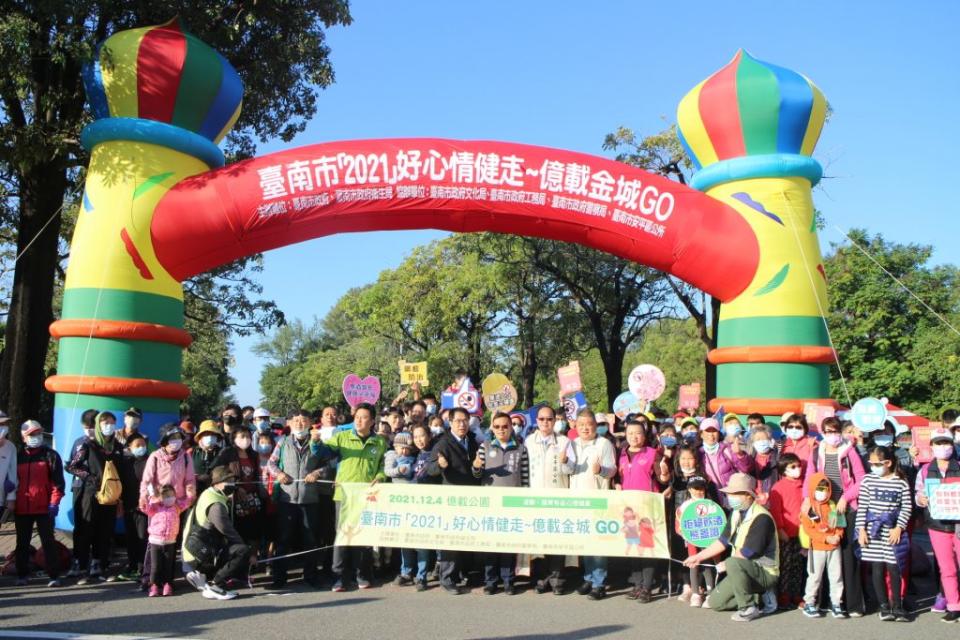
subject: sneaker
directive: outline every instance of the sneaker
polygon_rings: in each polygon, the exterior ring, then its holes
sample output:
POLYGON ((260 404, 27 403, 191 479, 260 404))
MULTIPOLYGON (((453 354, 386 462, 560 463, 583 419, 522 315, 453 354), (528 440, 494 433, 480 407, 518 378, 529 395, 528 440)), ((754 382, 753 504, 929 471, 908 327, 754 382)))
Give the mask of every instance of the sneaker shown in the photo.
POLYGON ((947 601, 945 597, 942 593, 938 593, 935 600, 930 612, 939 613, 943 613, 947 612, 947 601))
POLYGON ((237 598, 237 593, 233 591, 229 591, 218 585, 214 584, 207 584, 207 585, 202 592, 202 596, 207 599, 226 600, 237 598))
POLYGON ((731 616, 731 620, 738 622, 749 622, 761 616, 760 610, 755 606, 751 606, 744 609, 739 610, 731 616))
POLYGON ((638 588, 638 594, 635 600, 639 603, 644 604, 650 603, 652 600, 652 595, 649 589, 643 588, 638 588))
POLYGON ((160 588, 155 584, 151 584, 148 594, 148 597, 158 597, 161 593, 160 588))
POLYGON ((204 591, 207 585, 206 577, 198 571, 194 570, 186 574, 185 578, 189 584, 199 591, 204 591))
POLYGON ((396 586, 405 586, 413 584, 413 578, 412 576, 400 574, 395 579, 393 583, 396 586))
POLYGON ((803 615, 810 618, 821 618, 821 613, 817 605, 813 604, 806 604, 802 610, 803 615))
POLYGON ((118 581, 120 576, 112 574, 105 578, 101 578, 99 579, 103 580, 108 583, 112 583, 118 581))
POLYGON ((372 587, 371 582, 365 579, 358 579, 357 584, 358 589, 364 590, 372 587))
POLYGON ((764 615, 770 615, 776 612, 778 608, 777 596, 775 590, 771 589, 763 593, 761 600, 762 605, 761 612, 764 615))
POLYGON ((845 619, 848 617, 846 612, 841 606, 837 605, 832 607, 831 612, 833 618, 838 619, 845 619))
POLYGON ((25 576, 24 578, 18 578, 15 583, 15 586, 27 586, 28 584, 28 580, 25 576))
POLYGON ((689 603, 693 594, 692 589, 690 585, 683 585, 683 589, 681 593, 678 597, 678 600, 681 602, 689 603))
POLYGON ((418 581, 416 584, 416 591, 418 592, 422 592, 426 591, 428 587, 426 581, 418 581))
POLYGON ((341 593, 346 591, 346 588, 341 580, 336 580, 332 587, 332 592, 341 593))
POLYGON ((893 608, 892 613, 896 622, 910 622, 912 619, 908 613, 902 608, 894 609, 893 608))
POLYGON ((588 595, 591 600, 597 601, 601 600, 605 597, 606 593, 606 588, 603 586, 592 588, 588 595))
POLYGON ((549 590, 549 586, 544 582, 538 582, 535 586, 535 590, 537 594, 544 594, 549 590))
POLYGON ((509 596, 517 595, 518 591, 515 585, 509 584, 504 587, 504 593, 509 596))
POLYGON ((454 584, 443 584, 442 587, 446 593, 453 595, 460 595, 464 593, 464 592, 458 585, 454 584))
POLYGON ((581 595, 588 595, 592 590, 592 583, 588 582, 589 581, 584 581, 577 589, 577 593, 581 595))
POLYGON ((880 607, 878 616, 881 621, 894 621, 896 618, 894 614, 891 611, 888 605, 881 605, 880 607))
POLYGON ((50 588, 61 587, 62 585, 61 580, 58 578, 53 578, 47 583, 47 587, 50 588))
POLYGON ((170 583, 166 583, 163 588, 162 593, 163 596, 172 596, 174 591, 173 589, 173 585, 170 583))
POLYGON ((941 622, 948 623, 954 623, 960 620, 960 611, 949 611, 941 618, 941 622))
POLYGON ((852 611, 848 613, 848 614, 850 618, 862 618, 865 614, 861 611, 852 611))
POLYGON ((710 595, 709 591, 703 598, 703 603, 701 608, 707 609, 711 609, 712 608, 711 604, 709 600, 710 595))
POLYGON ((693 608, 698 608, 702 607, 704 603, 704 596, 698 593, 692 593, 689 599, 689 606, 693 608))
POLYGON ((483 591, 486 595, 494 595, 497 591, 497 589, 496 585, 488 585, 484 586, 483 591))
POLYGON ((109 577, 107 582, 118 581, 132 581, 136 580, 139 576, 139 574, 132 571, 125 571, 116 575, 112 581, 109 577))
MULTIPOLYGON (((79 577, 82 573, 77 560, 73 560, 71 564, 70 568, 66 575, 67 578, 74 578, 79 577)), ((946 602, 944 598, 944 603, 946 602)))

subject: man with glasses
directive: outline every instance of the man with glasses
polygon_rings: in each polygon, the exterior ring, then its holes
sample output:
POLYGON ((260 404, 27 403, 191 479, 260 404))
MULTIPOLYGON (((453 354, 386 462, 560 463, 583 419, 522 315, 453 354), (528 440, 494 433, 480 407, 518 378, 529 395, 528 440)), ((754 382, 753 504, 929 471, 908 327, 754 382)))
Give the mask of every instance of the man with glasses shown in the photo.
MULTIPOLYGON (((536 431, 530 434, 525 441, 529 462, 530 487, 540 489, 569 489, 569 476, 573 473, 575 460, 569 440, 565 436, 556 434, 554 430, 556 415, 553 408, 545 405, 538 410, 536 421, 536 431)), ((543 558, 542 562, 536 562, 534 575, 537 577, 536 592, 542 594, 551 589, 555 595, 563 595, 565 583, 563 573, 565 556, 551 555, 543 558)))
MULTIPOLYGON (((479 447, 474 435, 469 428, 469 415, 465 409, 458 407, 449 411, 450 430, 437 440, 427 466, 427 474, 434 477, 441 476, 443 485, 479 485, 480 479, 473 475, 473 465, 479 447)), ((440 551, 438 561, 441 585, 447 592, 455 595, 461 593, 458 584, 460 580, 461 554, 457 551, 440 551)))

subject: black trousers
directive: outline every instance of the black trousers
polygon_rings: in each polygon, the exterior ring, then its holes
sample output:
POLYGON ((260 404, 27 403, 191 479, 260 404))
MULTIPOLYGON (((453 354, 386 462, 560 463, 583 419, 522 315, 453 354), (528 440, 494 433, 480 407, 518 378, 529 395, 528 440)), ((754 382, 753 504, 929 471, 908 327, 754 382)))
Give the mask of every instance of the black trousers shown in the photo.
POLYGON ((484 563, 485 585, 489 587, 495 587, 501 580, 505 588, 506 587, 514 584, 516 577, 516 568, 517 554, 511 553, 484 553, 484 563))
MULTIPOLYGON (((319 537, 321 524, 319 504, 301 504, 279 503, 277 507, 277 536, 276 555, 282 556, 292 553, 314 549, 321 546, 319 537)), ((304 554, 298 558, 303 564, 303 576, 305 581, 312 581, 318 578, 317 566, 318 552, 304 554)), ((287 580, 288 560, 278 560, 273 563, 273 576, 275 581, 281 582, 287 580)))
POLYGON ((631 574, 629 580, 632 585, 636 588, 643 588, 649 591, 653 587, 656 575, 657 561, 652 559, 640 558, 632 558, 630 561, 631 574))
POLYGON ((461 559, 459 551, 441 550, 438 553, 437 567, 438 566, 440 582, 443 587, 456 587, 461 579, 461 559))
POLYGON ((563 591, 566 581, 564 575, 565 556, 555 555, 548 555, 535 561, 533 574, 537 579, 537 583, 542 586, 548 586, 555 591, 563 591))
POLYGON ((18 578, 25 578, 29 575, 31 541, 35 524, 43 547, 47 575, 52 579, 59 577, 59 556, 54 536, 54 522, 52 517, 47 514, 41 515, 15 515, 16 544, 15 555, 16 570, 18 578))
POLYGON ((177 552, 177 547, 176 543, 162 545, 149 543, 150 573, 150 583, 159 587, 174 581, 175 564, 177 552))
POLYGON ((846 528, 840 543, 842 572, 844 587, 844 597, 847 613, 854 612, 865 613, 865 606, 861 572, 861 561, 855 556, 854 549, 857 540, 855 523, 856 517, 856 512, 848 509, 846 515, 846 528))
POLYGON ((83 518, 82 507, 75 514, 75 522, 80 523, 81 527, 75 528, 75 548, 77 552, 79 565, 86 568, 89 564, 89 548, 93 547, 93 558, 99 562, 101 571, 105 572, 109 565, 112 540, 115 528, 117 507, 113 505, 101 505, 94 500, 91 509, 92 513, 89 520, 83 518))
POLYGON ((127 554, 127 570, 132 573, 143 565, 147 547, 147 533, 148 517, 142 512, 136 509, 124 510, 125 538, 125 543, 127 554))
POLYGON ((83 519, 81 515, 82 506, 83 484, 73 487, 73 508, 74 518, 73 541, 73 557, 77 564, 80 570, 84 572, 88 570, 92 550, 93 536, 88 530, 92 525, 89 521, 83 519))
POLYGON ((186 563, 186 566, 203 574, 209 578, 210 574, 214 574, 212 581, 217 586, 224 587, 229 579, 241 579, 246 573, 249 561, 250 547, 244 544, 235 544, 223 549, 220 553, 214 565, 205 565, 198 562, 186 563))

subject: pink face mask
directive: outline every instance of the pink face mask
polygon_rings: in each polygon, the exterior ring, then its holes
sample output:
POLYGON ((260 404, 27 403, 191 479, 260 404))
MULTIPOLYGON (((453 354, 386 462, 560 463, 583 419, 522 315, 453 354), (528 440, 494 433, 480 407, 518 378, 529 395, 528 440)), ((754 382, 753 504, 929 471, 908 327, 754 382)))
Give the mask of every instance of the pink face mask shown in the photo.
POLYGON ((842 436, 838 433, 828 433, 823 436, 824 442, 833 447, 839 446, 842 441, 842 436))
POLYGON ((162 502, 164 506, 169 507, 175 506, 174 505, 176 501, 176 497, 174 496, 168 496, 163 498, 162 502))
POLYGON ((936 459, 941 460, 947 460, 951 458, 954 453, 954 449, 953 445, 948 444, 946 445, 935 445, 931 448, 936 459))

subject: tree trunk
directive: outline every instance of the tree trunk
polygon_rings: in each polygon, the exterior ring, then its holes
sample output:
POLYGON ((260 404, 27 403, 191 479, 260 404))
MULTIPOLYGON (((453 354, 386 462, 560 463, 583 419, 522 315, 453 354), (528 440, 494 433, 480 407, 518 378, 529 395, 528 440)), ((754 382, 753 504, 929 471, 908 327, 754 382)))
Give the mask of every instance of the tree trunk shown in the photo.
POLYGON ((623 375, 622 377, 623 364, 626 350, 618 338, 614 338, 608 347, 606 354, 602 359, 605 374, 607 397, 607 410, 612 411, 614 401, 619 394, 623 392, 623 375))
POLYGON ((535 341, 534 337, 529 329, 525 329, 520 331, 521 343, 520 357, 521 361, 521 385, 519 403, 519 407, 528 407, 532 406, 534 399, 534 389, 535 381, 538 365, 535 341))
POLYGON ((60 211, 67 185, 66 171, 55 163, 38 164, 22 175, 20 182, 19 216, 17 254, 23 254, 15 267, 10 307, 6 325, 4 346, 0 368, 0 405, 12 418, 14 424, 39 416, 44 376, 44 365, 50 339, 49 326, 52 321, 52 303, 61 219, 60 211), (53 220, 40 231, 53 215, 53 220), (32 244, 23 252, 32 239, 32 244))
MULTIPOLYGON (((711 296, 710 298, 711 312, 711 321, 710 344, 707 345, 709 350, 717 348, 717 340, 720 310, 721 303, 719 299, 711 296)), ((716 366, 707 360, 705 363, 705 369, 706 397, 707 401, 716 397, 717 391, 717 370, 716 366)))

